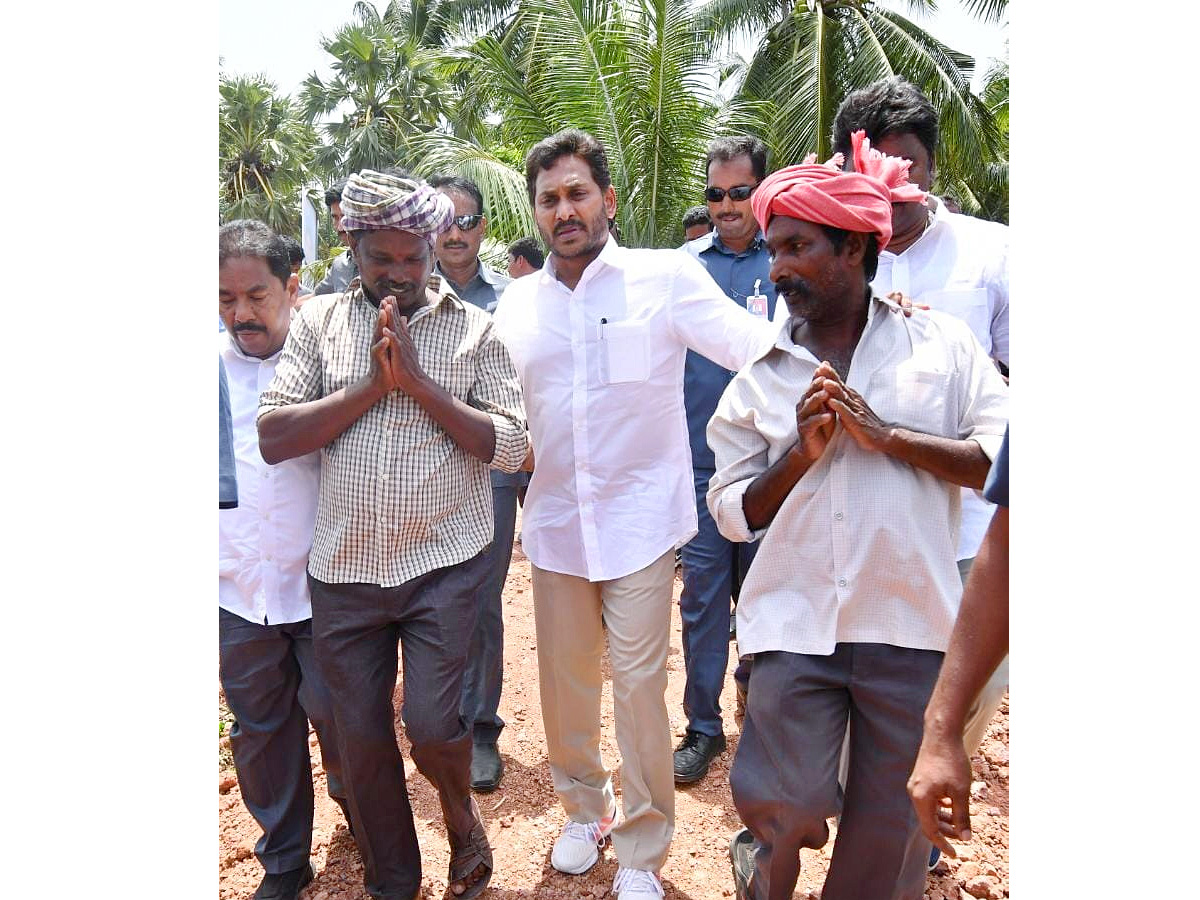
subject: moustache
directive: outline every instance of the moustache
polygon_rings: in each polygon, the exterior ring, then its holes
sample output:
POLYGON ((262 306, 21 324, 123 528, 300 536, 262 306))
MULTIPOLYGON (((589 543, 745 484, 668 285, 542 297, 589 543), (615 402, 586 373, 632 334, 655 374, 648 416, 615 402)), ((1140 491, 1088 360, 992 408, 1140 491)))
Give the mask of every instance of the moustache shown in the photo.
POLYGON ((380 299, 389 295, 395 296, 406 293, 411 293, 416 287, 415 283, 411 282, 407 282, 399 284, 388 282, 376 284, 376 290, 380 299))
POLYGON ((240 324, 235 324, 232 329, 235 333, 246 332, 257 332, 266 333, 266 327, 255 323, 242 323, 240 324))
POLYGON ((443 245, 445 249, 467 249, 467 244, 463 243, 465 242, 448 240, 443 245))
POLYGON ((560 232, 568 227, 573 227, 585 230, 586 232, 586 227, 582 221, 575 219, 571 219, 557 225, 556 225, 553 233, 557 236, 560 232))
POLYGON ((774 283, 776 289, 779 294, 799 294, 806 297, 809 292, 808 284, 803 279, 797 278, 786 278, 774 283))

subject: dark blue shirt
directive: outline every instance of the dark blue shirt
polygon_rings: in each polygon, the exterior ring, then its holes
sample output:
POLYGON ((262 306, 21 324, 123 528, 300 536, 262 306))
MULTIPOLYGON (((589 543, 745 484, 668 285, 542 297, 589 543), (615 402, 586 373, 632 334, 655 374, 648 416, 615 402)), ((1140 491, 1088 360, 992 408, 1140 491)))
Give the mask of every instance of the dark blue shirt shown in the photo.
POLYGON ((237 508, 238 502, 236 479, 236 465, 234 453, 230 397, 223 360, 219 358, 219 509, 237 508))
POLYGON ((1009 431, 1006 427, 1005 435, 999 452, 994 460, 984 487, 984 496, 988 501, 1007 508, 1009 506, 1008 463, 1009 431))
MULTIPOLYGON (((736 253, 726 247, 715 230, 685 245, 686 251, 697 257, 720 288, 732 301, 746 309, 748 297, 755 293, 755 280, 760 281, 759 291, 768 297, 768 319, 774 314, 777 296, 769 277, 770 261, 763 234, 760 230, 745 251, 736 253)), ((706 441, 706 427, 723 392, 735 374, 690 350, 686 354, 684 382, 684 400, 694 470, 715 471, 715 458, 706 441)))

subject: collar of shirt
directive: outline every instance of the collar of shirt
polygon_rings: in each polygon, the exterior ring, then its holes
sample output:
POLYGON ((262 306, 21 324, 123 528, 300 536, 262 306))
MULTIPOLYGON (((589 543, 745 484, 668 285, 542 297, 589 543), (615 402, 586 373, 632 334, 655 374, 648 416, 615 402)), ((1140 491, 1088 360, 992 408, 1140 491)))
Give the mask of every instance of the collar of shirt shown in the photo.
MULTIPOLYGON (((778 333, 774 343, 764 348, 752 362, 758 361, 777 349, 790 354, 811 360, 816 364, 820 363, 808 349, 795 343, 792 337, 793 327, 801 317, 788 315, 778 333)), ((864 326, 862 334, 859 339, 860 344, 871 329, 877 315, 883 311, 897 311, 901 308, 892 301, 872 294, 867 311, 867 321, 864 326)))
MULTIPOLYGON (((589 281, 605 266, 623 269, 626 261, 625 251, 616 242, 610 234, 599 255, 585 269, 580 279, 578 287, 589 281)), ((539 285, 558 284, 563 290, 569 290, 559 280, 556 273, 555 258, 552 252, 546 255, 545 263, 539 274, 539 285)))
POLYGON ((468 283, 457 287, 440 266, 440 262, 435 262, 434 275, 446 283, 449 287, 462 301, 471 303, 491 312, 503 291, 511 281, 511 279, 493 270, 481 260, 477 259, 477 270, 468 283))
POLYGON ((697 240, 697 253, 702 254, 710 250, 714 250, 728 256, 740 257, 752 254, 765 247, 765 237, 762 231, 758 230, 745 250, 739 252, 731 249, 722 241, 715 228, 708 234, 697 240), (700 243, 707 237, 708 245, 706 246, 700 243))
MULTIPOLYGON (((224 335, 228 338, 227 351, 239 359, 258 364, 264 362, 268 362, 272 363, 277 362, 282 352, 282 347, 272 355, 264 358, 256 357, 245 354, 240 348, 237 342, 229 332, 225 330, 224 335)), ((295 317, 295 310, 293 309, 291 315, 295 317)))
POLYGON ((933 211, 927 209, 926 222, 923 232, 915 241, 899 254, 883 249, 879 254, 881 258, 896 258, 912 251, 923 242, 931 239, 940 226, 944 227, 946 223, 946 216, 951 215, 943 203, 937 202, 933 211))

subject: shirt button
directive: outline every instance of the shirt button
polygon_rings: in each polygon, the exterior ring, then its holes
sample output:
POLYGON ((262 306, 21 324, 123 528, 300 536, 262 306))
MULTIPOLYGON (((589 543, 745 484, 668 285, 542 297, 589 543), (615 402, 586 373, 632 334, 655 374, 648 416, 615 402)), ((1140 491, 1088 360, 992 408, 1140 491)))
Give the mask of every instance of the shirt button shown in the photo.
POLYGON ((381 515, 380 517, 379 515, 378 521, 380 525, 384 525, 386 521, 385 517, 381 515))
POLYGON ((839 521, 843 519, 843 513, 839 511, 834 514, 834 518, 839 521))
POLYGON ((838 583, 839 587, 845 587, 847 583, 845 578, 839 578, 838 583))

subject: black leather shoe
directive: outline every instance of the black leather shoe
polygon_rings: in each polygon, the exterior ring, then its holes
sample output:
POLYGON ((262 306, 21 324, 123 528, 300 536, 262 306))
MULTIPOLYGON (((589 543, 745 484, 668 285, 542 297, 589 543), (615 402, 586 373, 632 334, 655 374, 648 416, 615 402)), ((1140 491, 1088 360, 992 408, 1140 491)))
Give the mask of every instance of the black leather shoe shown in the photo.
POLYGON ((498 786, 503 776, 503 765, 496 743, 473 744, 472 758, 470 772, 472 790, 482 793, 493 792, 498 786))
POLYGON ((253 900, 296 900, 301 890, 315 878, 315 871, 310 861, 300 868, 279 874, 266 874, 257 890, 253 896, 253 900))
POLYGON ((673 755, 674 779, 677 784, 688 784, 698 781, 706 774, 713 759, 726 749, 726 741, 724 735, 710 736, 689 729, 673 755))

